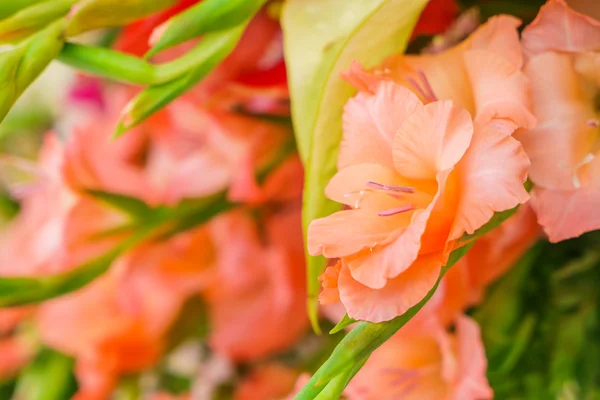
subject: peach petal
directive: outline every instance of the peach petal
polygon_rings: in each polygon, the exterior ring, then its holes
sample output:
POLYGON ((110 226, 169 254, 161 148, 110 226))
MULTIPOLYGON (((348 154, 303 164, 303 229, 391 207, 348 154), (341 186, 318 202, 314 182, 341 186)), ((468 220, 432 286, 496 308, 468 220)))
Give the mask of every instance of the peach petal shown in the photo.
POLYGON ((411 182, 405 179, 395 171, 378 164, 365 163, 361 164, 351 165, 339 171, 330 181, 325 189, 325 193, 327 197, 339 203, 347 205, 354 208, 363 204, 362 200, 366 199, 367 182, 375 182, 386 185, 410 186, 411 182))
POLYGON ((486 50, 494 53, 505 60, 517 69, 520 69, 523 63, 523 57, 520 48, 520 42, 517 29, 521 24, 521 20, 512 16, 506 15, 499 15, 491 18, 471 35, 469 39, 469 48, 473 50, 486 50))
POLYGON ((600 214, 597 209, 600 202, 600 188, 591 186, 585 186, 579 189, 568 191, 546 189, 539 187, 534 188, 532 199, 532 205, 538 216, 538 221, 551 242, 557 242, 571 238, 577 237, 586 232, 600 229, 600 214))
POLYGON ((531 112, 532 106, 529 94, 529 80, 521 70, 519 66, 488 50, 471 50, 464 53, 466 69, 473 86, 473 93, 476 105, 476 123, 486 124, 495 120, 508 120, 512 129, 507 128, 508 133, 512 133, 517 127, 531 129, 536 125, 536 119, 531 112))
POLYGON ((311 255, 323 255, 329 258, 343 257, 357 253, 364 249, 372 248, 381 243, 387 243, 389 238, 395 231, 408 225, 407 217, 408 213, 400 214, 389 217, 381 217, 377 215, 377 210, 366 208, 341 211, 324 218, 313 220, 308 229, 308 250, 311 255))
POLYGON ((527 173, 530 163, 520 143, 511 137, 485 126, 481 126, 476 128, 472 143, 464 157, 459 164, 457 168, 461 176, 461 200, 455 222, 449 239, 457 239, 465 232, 470 234, 488 222, 494 213, 504 211, 526 202, 529 196, 523 185, 527 178, 527 173))
POLYGON ((419 257, 407 270, 393 279, 388 280, 385 286, 380 289, 373 289, 363 285, 354 279, 346 266, 342 266, 338 283, 340 292, 340 298, 351 318, 375 322, 381 322, 390 320, 403 313, 423 299, 432 288, 438 278, 442 262, 438 254, 419 257))
POLYGON ((399 85, 389 82, 384 82, 378 88, 374 95, 367 93, 360 93, 349 101, 345 106, 343 118, 343 127, 344 133, 337 166, 340 170, 351 164, 370 163, 377 163, 389 168, 393 168, 393 161, 389 150, 395 134, 406 118, 418 109, 422 107, 421 103, 413 93, 399 85))
POLYGON ((596 135, 597 129, 586 125, 589 120, 596 118, 592 103, 580 85, 579 77, 573 67, 570 56, 565 54, 545 53, 532 58, 524 70, 532 80, 532 90, 535 107, 535 113, 541 123, 533 129, 515 135, 522 144, 531 160, 532 166, 529 174, 534 183, 549 189, 559 189, 563 190, 574 189, 579 166, 590 150, 596 135))
POLYGON ((458 354, 458 374, 459 378, 453 386, 452 395, 449 400, 480 400, 493 398, 493 391, 489 385, 486 375, 487 367, 487 361, 479 327, 471 318, 464 316, 460 316, 457 320, 458 354))
POLYGON ((408 178, 415 179, 434 179, 437 173, 453 167, 462 157, 469 146, 473 132, 473 125, 470 114, 464 109, 456 106, 448 99, 428 104, 421 110, 414 112, 399 129, 393 139, 393 148, 394 166, 399 173, 408 178))
POLYGON ((525 53, 529 56, 550 51, 573 52, 581 52, 597 50, 600 48, 600 22, 570 9, 564 0, 549 0, 540 10, 535 20, 522 32, 522 43, 525 53))

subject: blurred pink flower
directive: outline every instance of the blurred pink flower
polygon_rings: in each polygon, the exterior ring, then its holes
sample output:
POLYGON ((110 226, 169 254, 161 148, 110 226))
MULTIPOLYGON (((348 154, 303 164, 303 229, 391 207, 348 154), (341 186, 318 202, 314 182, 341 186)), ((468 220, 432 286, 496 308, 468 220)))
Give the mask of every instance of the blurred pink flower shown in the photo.
POLYGON ((257 366, 244 378, 237 388, 232 400, 276 400, 284 398, 294 387, 295 382, 299 374, 299 372, 283 364, 275 363, 270 363, 257 366))
POLYGON ((493 398, 493 393, 487 381, 486 374, 487 363, 478 325, 465 315, 456 319, 456 333, 451 333, 435 323, 417 327, 413 324, 407 326, 376 350, 348 386, 345 397, 349 400, 391 400, 395 399, 416 400, 480 400, 493 398))
POLYGON ((600 159, 598 134, 600 127, 597 98, 600 91, 600 22, 571 10, 563 0, 550 0, 541 9, 535 21, 523 31, 522 42, 528 61, 524 70, 532 82, 535 115, 540 122, 535 129, 521 132, 515 137, 522 143, 532 163, 530 174, 534 185, 532 203, 540 223, 551 241, 555 242, 578 236, 586 232, 600 228, 600 215, 597 211, 597 206, 600 202, 600 159))
MULTIPOLYGON (((488 383, 486 376, 487 362, 479 328, 475 322, 466 316, 459 316, 455 321, 455 331, 451 333, 433 320, 421 319, 412 321, 376 350, 372 354, 367 362, 350 382, 343 393, 343 398, 349 400, 481 400, 493 398, 493 392, 488 383)), ((304 374, 297 380, 293 393, 285 399, 292 400, 308 381, 310 376, 304 374)))
POLYGON ((106 274, 81 290, 43 304, 38 308, 37 321, 42 339, 44 343, 76 358, 76 373, 79 384, 78 400, 104 399, 108 397, 121 374, 138 372, 155 364, 164 347, 165 335, 178 314, 181 307, 188 298, 210 282, 212 275, 210 271, 213 255, 207 230, 202 228, 172 238, 169 242, 145 245, 124 257, 106 274))
POLYGON ((228 356, 237 361, 249 361, 288 348, 306 331, 308 322, 305 311, 304 263, 300 219, 300 209, 299 204, 278 210, 267 211, 264 222, 264 231, 260 230, 251 216, 241 211, 234 211, 216 218, 210 225, 217 252, 218 279, 206 294, 210 306, 212 332, 209 342, 215 350, 228 356))
POLYGON ((393 82, 381 82, 373 94, 362 92, 348 102, 344 112, 344 136, 338 161, 339 169, 325 190, 328 197, 352 208, 312 222, 308 231, 308 249, 311 254, 342 259, 338 281, 327 285, 338 288, 341 301, 352 318, 377 322, 389 320, 401 314, 421 300, 433 286, 457 239, 466 232, 471 233, 486 223, 494 213, 512 208, 528 199, 528 194, 523 187, 529 163, 519 143, 510 136, 496 130, 492 126, 473 121, 469 112, 449 100, 435 101, 424 105, 411 91, 393 82))

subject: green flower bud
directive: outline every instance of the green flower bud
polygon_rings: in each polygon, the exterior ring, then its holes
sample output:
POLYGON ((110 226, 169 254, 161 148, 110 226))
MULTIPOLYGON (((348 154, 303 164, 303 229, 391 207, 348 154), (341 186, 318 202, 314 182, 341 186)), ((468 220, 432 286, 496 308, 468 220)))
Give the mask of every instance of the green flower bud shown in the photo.
POLYGON ((0 39, 4 41, 18 39, 25 37, 52 22, 66 15, 77 0, 53 0, 31 5, 18 11, 7 19, 0 21, 0 39))
POLYGON ((67 38, 88 31, 101 28, 121 26, 157 12, 176 4, 178 0, 81 0, 73 9, 66 32, 67 38))

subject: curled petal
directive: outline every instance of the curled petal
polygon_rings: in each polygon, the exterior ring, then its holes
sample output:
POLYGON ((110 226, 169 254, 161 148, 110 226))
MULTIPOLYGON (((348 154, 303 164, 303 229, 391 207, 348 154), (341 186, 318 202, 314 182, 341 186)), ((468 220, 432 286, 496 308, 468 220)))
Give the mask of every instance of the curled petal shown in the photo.
POLYGON ((600 46, 600 23, 594 19, 570 9, 564 0, 549 0, 540 10, 535 20, 522 32, 522 44, 526 54, 530 56, 549 51, 572 52, 581 52, 598 50, 600 46))
POLYGON ((484 124, 494 121, 505 120, 506 129, 509 134, 517 128, 525 128, 530 129, 535 126, 536 120, 531 111, 533 108, 529 93, 529 80, 517 65, 490 51, 482 50, 471 50, 464 53, 466 69, 473 86, 473 91, 476 107, 476 122, 484 124))
POLYGON ((340 272, 339 283, 340 298, 346 309, 349 317, 359 320, 364 320, 372 322, 381 322, 390 320, 403 313, 423 299, 436 282, 442 264, 439 255, 420 256, 407 270, 395 278, 388 280, 385 286, 379 289, 373 289, 363 285, 355 280, 347 267, 343 266, 340 272))
POLYGON ((534 129, 518 133, 514 136, 521 142, 531 160, 532 165, 530 175, 533 182, 548 189, 559 189, 563 190, 574 189, 575 178, 582 161, 590 151, 597 134, 597 128, 588 126, 587 122, 597 117, 591 101, 580 83, 580 78, 574 69, 569 54, 545 53, 532 58, 525 68, 527 75, 531 77, 533 98, 535 106, 535 113, 540 122, 534 129))
POLYGON ((451 168, 462 158, 470 143, 473 132, 473 124, 470 114, 464 109, 456 106, 449 99, 428 104, 424 108, 413 113, 400 128, 394 137, 393 146, 394 166, 399 173, 408 178, 415 179, 435 179, 437 173, 451 168))
POLYGON ((523 185, 527 178, 527 173, 530 163, 520 143, 513 138, 486 126, 481 126, 476 129, 471 146, 457 167, 461 182, 461 199, 450 239, 457 239, 465 232, 470 234, 485 224, 492 216, 496 212, 504 211, 526 202, 529 196, 523 185))
POLYGON ((344 134, 340 149, 338 164, 339 170, 351 164, 368 163, 377 163, 392 169, 393 165, 390 149, 394 136, 398 129, 407 118, 423 105, 415 95, 407 89, 391 82, 384 82, 377 89, 374 95, 367 93, 360 93, 349 101, 344 108, 343 125, 344 134))
POLYGON ((504 15, 500 15, 491 18, 483 25, 470 37, 469 48, 473 50, 486 50, 491 52, 504 59, 518 70, 522 67, 523 60, 517 28, 521 25, 521 20, 512 16, 504 15))
POLYGON ((538 221, 548 236, 551 242, 557 242, 578 236, 589 231, 600 229, 600 214, 597 209, 600 202, 600 189, 589 185, 576 190, 552 190, 538 187, 533 190, 532 205, 538 216, 538 221))
POLYGON ((312 221, 308 229, 308 250, 311 255, 323 255, 329 258, 343 257, 357 253, 365 249, 373 248, 379 244, 387 243, 397 230, 406 227, 410 222, 410 215, 405 213, 387 217, 379 217, 376 210, 369 208, 341 211, 324 218, 312 221))

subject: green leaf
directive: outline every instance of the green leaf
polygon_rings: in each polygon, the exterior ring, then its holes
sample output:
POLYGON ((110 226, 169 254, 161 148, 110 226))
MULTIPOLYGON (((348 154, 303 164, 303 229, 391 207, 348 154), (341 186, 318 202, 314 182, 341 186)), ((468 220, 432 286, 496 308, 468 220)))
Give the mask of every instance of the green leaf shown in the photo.
POLYGON ((122 194, 90 189, 85 192, 112 207, 125 213, 136 219, 150 219, 157 210, 152 208, 143 201, 137 198, 125 195, 122 194))
POLYGON ((65 33, 69 37, 74 36, 84 32, 101 28, 114 27, 121 26, 150 15, 174 5, 179 1, 177 0, 80 0, 69 17, 69 23, 65 33))
POLYGON ((69 398, 74 394, 76 388, 76 384, 73 372, 73 360, 66 356, 50 349, 43 349, 38 355, 32 364, 27 367, 18 379, 15 391, 14 399, 27 400, 61 400, 69 398))
POLYGON ((347 327, 353 324, 358 322, 358 321, 352 318, 350 318, 346 313, 341 320, 340 320, 336 326, 329 331, 329 334, 334 334, 339 332, 343 330, 347 327))
MULTIPOLYGON (((342 116, 343 106, 356 90, 342 80, 340 73, 348 69, 352 60, 357 60, 367 67, 371 67, 379 63, 390 54, 400 52, 405 48, 414 26, 428 0, 372 0, 358 1, 336 0, 287 0, 284 5, 282 17, 286 62, 288 69, 293 119, 299 152, 305 166, 305 182, 303 224, 305 231, 311 220, 329 215, 339 209, 339 205, 324 197, 324 188, 336 171, 338 149, 342 134, 342 116)), ((307 257, 308 308, 313 327, 318 331, 317 295, 319 288, 318 277, 326 265, 324 257, 307 257)))
POLYGON ((193 87, 218 65, 234 48, 243 33, 244 25, 229 30, 206 35, 192 52, 199 56, 195 61, 191 71, 173 81, 163 84, 149 87, 143 91, 128 104, 116 130, 115 136, 117 137, 164 107, 180 95, 193 87))
POLYGON ((0 20, 8 17, 19 11, 32 5, 47 0, 12 0, 10 1, 4 1, 0 2, 0 20))
POLYGON ((52 60, 56 58, 64 45, 62 38, 65 21, 59 20, 26 40, 10 50, 0 53, 0 122, 2 121, 14 103, 27 87, 36 79, 52 60))
POLYGON ((66 43, 58 57, 59 61, 74 68, 99 76, 122 82, 143 85, 149 85, 154 83, 155 66, 137 57, 103 47, 89 46, 71 43, 66 43))
MULTIPOLYGON (((329 358, 318 370, 295 398, 295 400, 313 400, 316 393, 320 393, 328 384, 340 376, 344 376, 353 367, 369 357, 373 352, 390 338, 418 313, 434 294, 446 272, 469 250, 473 243, 472 242, 452 252, 447 263, 441 270, 437 281, 433 287, 421 301, 403 314, 387 322, 379 323, 362 322, 349 332, 335 349, 329 358)), ((319 397, 325 399, 334 400, 338 397, 319 397)))
POLYGON ((66 15, 76 0, 57 0, 53 1, 46 1, 29 6, 18 11, 6 19, 0 21, 0 39, 25 36, 36 31, 59 18, 66 15))
POLYGON ((150 50, 146 56, 148 58, 166 49, 207 33, 218 31, 235 27, 244 23, 260 9, 267 0, 204 0, 175 16, 165 23, 159 30, 161 32, 160 37, 156 43, 150 50))

